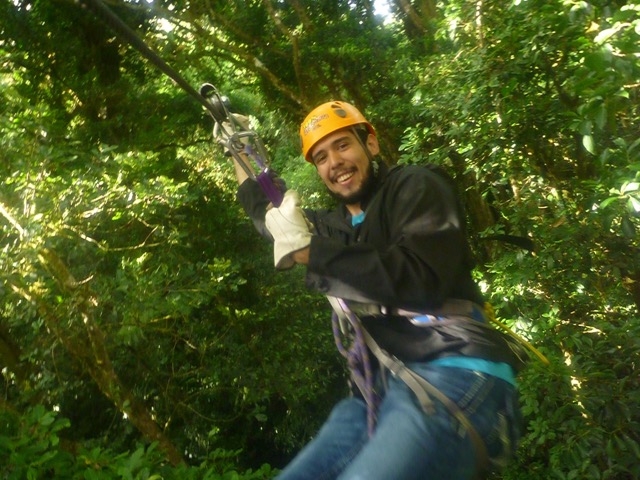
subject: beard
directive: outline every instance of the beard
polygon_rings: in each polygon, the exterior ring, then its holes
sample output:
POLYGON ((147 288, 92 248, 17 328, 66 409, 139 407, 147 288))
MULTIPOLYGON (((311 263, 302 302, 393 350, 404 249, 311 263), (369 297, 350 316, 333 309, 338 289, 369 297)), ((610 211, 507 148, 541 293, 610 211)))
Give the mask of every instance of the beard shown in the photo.
POLYGON ((364 174, 364 178, 358 190, 347 195, 340 194, 327 189, 331 197, 340 202, 346 205, 349 205, 359 203, 368 198, 375 188, 375 180, 376 178, 373 166, 373 161, 370 161, 364 174))

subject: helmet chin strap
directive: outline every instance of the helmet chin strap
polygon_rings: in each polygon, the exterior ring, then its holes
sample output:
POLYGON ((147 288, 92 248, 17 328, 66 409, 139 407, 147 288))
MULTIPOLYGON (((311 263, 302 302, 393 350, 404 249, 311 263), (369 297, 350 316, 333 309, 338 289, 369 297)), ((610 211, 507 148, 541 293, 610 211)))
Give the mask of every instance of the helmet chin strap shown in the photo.
POLYGON ((378 166, 376 161, 374 157, 369 150, 368 146, 366 144, 362 139, 355 125, 351 129, 354 135, 359 143, 363 149, 372 166, 372 172, 375 178, 377 176, 378 166))

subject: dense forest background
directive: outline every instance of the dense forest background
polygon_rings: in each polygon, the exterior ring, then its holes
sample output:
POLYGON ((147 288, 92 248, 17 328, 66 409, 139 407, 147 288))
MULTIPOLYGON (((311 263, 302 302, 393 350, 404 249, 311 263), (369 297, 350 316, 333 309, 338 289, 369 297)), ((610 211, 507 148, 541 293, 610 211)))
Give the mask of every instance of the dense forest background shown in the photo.
MULTIPOLYGON (((238 479, 269 478, 312 436, 335 400, 345 393, 345 370, 332 341, 326 300, 303 288, 303 269, 275 273, 270 246, 262 242, 236 203, 232 167, 211 138, 212 123, 204 109, 120 38, 80 0, 3 0, 0 4, 0 362, 0 477, 11 479, 238 479)), ((469 230, 478 260, 477 278, 500 317, 549 358, 550 366, 534 359, 520 376, 525 434, 516 459, 503 474, 503 479, 640 479, 640 188, 640 4, 614 0, 390 0, 388 15, 378 15, 372 0, 107 0, 109 6, 195 88, 208 81, 229 97, 235 110, 248 115, 268 146, 274 167, 312 208, 331 202, 299 153, 298 124, 313 105, 334 98, 355 103, 377 128, 387 163, 440 163, 454 175, 468 213, 469 230)))

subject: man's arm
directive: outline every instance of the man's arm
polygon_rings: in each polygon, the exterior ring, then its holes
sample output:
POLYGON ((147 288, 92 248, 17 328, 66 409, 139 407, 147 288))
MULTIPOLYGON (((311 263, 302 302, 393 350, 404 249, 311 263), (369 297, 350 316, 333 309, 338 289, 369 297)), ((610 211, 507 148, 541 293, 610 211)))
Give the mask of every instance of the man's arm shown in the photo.
MULTIPOLYGON (((249 179, 249 176, 246 171, 236 158, 232 156, 233 160, 233 164, 236 177, 238 185, 242 185, 245 181, 249 179)), ((244 153, 239 153, 248 169, 253 172, 253 169, 248 159, 244 153)))
POLYGON ((309 244, 311 236, 312 227, 299 205, 298 195, 295 191, 287 190, 284 195, 282 203, 278 208, 274 208, 256 181, 249 179, 245 171, 236 162, 235 167, 239 187, 237 193, 237 199, 252 221, 257 231, 264 237, 274 241, 274 258, 277 268, 282 269, 290 268, 297 263, 307 265, 309 257, 309 244), (271 215, 271 219, 267 218, 271 215))
POLYGON ((249 177, 245 170, 243 169, 236 159, 233 159, 233 160, 234 169, 238 185, 242 185, 249 177))
MULTIPOLYGON (((236 155, 232 155, 227 151, 226 155, 231 156, 237 182, 239 186, 237 196, 239 202, 254 224, 254 226, 259 233, 266 238, 273 239, 265 224, 265 215, 271 205, 256 182, 247 182, 251 177, 255 177, 255 171, 247 155, 243 152, 237 152, 236 155)), ((294 259, 293 254, 289 256, 289 261, 297 263, 307 263, 309 247, 303 249, 295 252, 297 261, 294 259)), ((221 130, 214 127, 214 137, 225 147, 227 138, 220 134, 221 130)), ((283 189, 283 194, 286 187, 281 180, 276 188, 283 189)), ((228 125, 223 131, 230 131, 232 126, 228 125)), ((243 118, 247 124, 248 119, 243 118)))
MULTIPOLYGON (((226 146, 230 136, 235 130, 230 120, 227 120, 221 124, 217 123, 214 125, 213 134, 214 140, 224 148, 225 152, 225 156, 229 156, 232 158, 235 174, 239 185, 241 185, 251 176, 247 173, 246 169, 255 174, 255 172, 251 165, 251 163, 245 153, 241 151, 237 152, 245 166, 240 164, 238 160, 231 153, 226 146)), ((235 113, 234 117, 245 130, 249 129, 249 118, 235 113)))

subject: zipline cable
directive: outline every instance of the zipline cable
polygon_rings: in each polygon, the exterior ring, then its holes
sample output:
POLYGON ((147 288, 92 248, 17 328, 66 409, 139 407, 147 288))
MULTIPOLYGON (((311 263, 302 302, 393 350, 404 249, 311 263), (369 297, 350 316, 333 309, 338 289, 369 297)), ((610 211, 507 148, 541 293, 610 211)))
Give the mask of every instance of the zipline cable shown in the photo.
POLYGON ((213 85, 207 83, 202 85, 198 93, 186 80, 171 67, 155 52, 128 26, 104 4, 102 0, 75 0, 80 4, 91 9, 94 13, 100 17, 125 41, 131 45, 161 71, 173 80, 185 91, 207 109, 226 139, 225 146, 248 176, 257 181, 260 187, 274 206, 278 207, 282 203, 283 193, 274 182, 273 174, 268 165, 268 156, 262 140, 255 132, 247 130, 239 121, 237 117, 228 111, 221 96, 213 85), (247 158, 253 159, 261 171, 256 175, 247 163, 247 158))
POLYGON ((98 15, 104 19, 114 31, 135 48, 147 59, 165 74, 173 80, 184 90, 206 108, 217 121, 222 122, 226 119, 220 117, 220 110, 215 108, 206 98, 197 91, 179 74, 170 66, 155 52, 129 27, 100 0, 76 0, 81 4, 91 9, 98 15))

